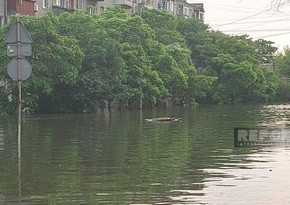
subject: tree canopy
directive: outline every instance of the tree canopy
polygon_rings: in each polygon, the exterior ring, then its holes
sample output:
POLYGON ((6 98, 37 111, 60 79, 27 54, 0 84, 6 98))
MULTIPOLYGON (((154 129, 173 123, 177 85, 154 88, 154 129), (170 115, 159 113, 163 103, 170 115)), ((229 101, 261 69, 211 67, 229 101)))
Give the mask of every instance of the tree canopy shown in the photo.
MULTIPOLYGON (((120 7, 107 8, 100 16, 92 16, 80 11, 72 13, 64 13, 58 16, 48 13, 40 17, 34 17, 22 16, 21 20, 33 38, 33 56, 29 58, 33 68, 33 74, 23 85, 23 104, 38 113, 47 113, 90 112, 106 106, 112 107, 114 103, 120 109, 137 107, 141 101, 144 106, 154 106, 162 104, 165 100, 180 106, 202 103, 230 103, 265 102, 275 99, 276 94, 279 84, 275 73, 261 67, 262 63, 273 63, 276 50, 272 42, 261 39, 253 40, 248 36, 230 36, 217 31, 213 31, 202 22, 196 19, 187 19, 176 17, 165 11, 160 11, 143 8, 140 12, 130 16, 120 7)), ((16 83, 11 81, 6 73, 6 66, 9 60, 6 54, 5 44, 2 39, 0 54, 1 65, 0 76, 8 81, 7 86, 1 88, 1 95, 0 99, 3 110, 11 112, 16 109, 17 95, 16 83)), ((282 74, 289 75, 287 69, 288 61, 279 56, 279 65, 282 74)), ((11 24, 1 27, 0 33, 3 40, 11 24)))

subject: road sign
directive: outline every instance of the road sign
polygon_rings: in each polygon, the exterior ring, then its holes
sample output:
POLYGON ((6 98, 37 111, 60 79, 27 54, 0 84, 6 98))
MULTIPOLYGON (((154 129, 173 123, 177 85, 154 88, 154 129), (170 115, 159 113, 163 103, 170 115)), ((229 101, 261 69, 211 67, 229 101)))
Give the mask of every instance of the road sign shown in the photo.
POLYGON ((32 67, 29 61, 23 58, 24 59, 19 59, 19 66, 17 63, 18 60, 16 59, 11 60, 8 64, 7 69, 8 74, 12 80, 16 81, 20 80, 21 81, 27 80, 31 74, 32 72, 32 67), (18 72, 18 68, 19 67, 19 75, 18 72))
POLYGON ((18 45, 16 44, 10 44, 8 45, 7 46, 7 53, 8 57, 25 56, 31 56, 32 54, 32 48, 31 44, 20 44, 20 50, 18 54, 18 45))
POLYGON ((4 42, 7 43, 15 43, 19 42, 24 43, 31 43, 33 42, 32 39, 24 26, 20 20, 19 21, 14 23, 12 27, 10 29, 8 33, 4 42), (19 33, 19 37, 18 35, 19 33))

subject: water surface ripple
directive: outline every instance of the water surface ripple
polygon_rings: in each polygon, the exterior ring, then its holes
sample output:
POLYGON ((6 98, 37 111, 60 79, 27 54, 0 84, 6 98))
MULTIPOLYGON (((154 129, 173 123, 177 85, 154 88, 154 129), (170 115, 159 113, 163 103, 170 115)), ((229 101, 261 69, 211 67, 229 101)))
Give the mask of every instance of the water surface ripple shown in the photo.
POLYGON ((68 204, 149 205, 210 204, 219 205, 234 204, 290 204, 289 192, 290 188, 290 147, 242 147, 238 148, 233 146, 233 134, 234 127, 275 127, 287 130, 290 124, 290 105, 236 105, 234 106, 213 106, 194 108, 180 108, 117 112, 98 112, 93 114, 47 115, 23 115, 21 154, 21 160, 19 162, 17 144, 17 121, 16 116, 0 116, 0 204, 20 204, 24 205, 49 204, 68 204), (147 122, 145 119, 164 116, 181 117, 182 121, 165 123, 157 122, 147 122))

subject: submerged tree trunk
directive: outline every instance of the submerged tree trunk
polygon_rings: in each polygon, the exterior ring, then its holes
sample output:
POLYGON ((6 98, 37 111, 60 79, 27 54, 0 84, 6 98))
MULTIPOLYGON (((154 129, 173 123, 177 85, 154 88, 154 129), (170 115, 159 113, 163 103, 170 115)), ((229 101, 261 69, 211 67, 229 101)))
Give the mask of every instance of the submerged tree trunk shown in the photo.
POLYGON ((109 113, 110 111, 111 113, 111 109, 112 101, 108 101, 108 105, 107 105, 109 113))

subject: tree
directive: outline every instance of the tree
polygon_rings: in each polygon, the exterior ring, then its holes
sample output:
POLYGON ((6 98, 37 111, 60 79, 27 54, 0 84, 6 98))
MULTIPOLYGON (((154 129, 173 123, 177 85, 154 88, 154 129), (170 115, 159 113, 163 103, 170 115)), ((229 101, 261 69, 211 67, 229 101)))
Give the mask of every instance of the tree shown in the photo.
POLYGON ((290 48, 286 46, 283 53, 279 53, 275 58, 275 64, 279 73, 288 78, 290 77, 290 48))
POLYGON ((279 53, 275 58, 274 60, 276 69, 279 74, 279 81, 277 94, 276 99, 280 101, 289 101, 290 99, 290 94, 289 96, 290 90, 290 84, 289 80, 290 74, 290 49, 289 47, 285 47, 283 52, 279 53))
POLYGON ((271 3, 271 7, 274 8, 278 9, 282 7, 286 4, 289 3, 289 0, 272 0, 271 3))
MULTIPOLYGON (((117 6, 108 9, 99 16, 91 16, 80 11, 55 16, 50 13, 37 18, 31 17, 23 17, 24 22, 34 41, 33 48, 33 57, 29 58, 33 67, 33 74, 23 86, 23 98, 24 106, 28 106, 38 112, 72 112, 93 111, 108 104, 109 109, 114 102, 119 102, 119 108, 130 107, 135 107, 142 101, 144 105, 152 106, 164 99, 171 100, 173 104, 180 105, 200 103, 230 103, 260 101, 266 101, 272 99, 277 89, 277 78, 275 73, 261 69, 260 63, 271 63, 276 49, 272 42, 261 39, 254 41, 247 35, 239 36, 230 36, 220 32, 213 31, 202 22, 195 19, 178 18, 165 11, 152 10, 145 8, 138 14, 130 16, 121 7, 117 6)), ((17 91, 15 82, 10 84, 4 95, 0 96, 1 103, 7 111, 16 101, 17 91), (8 102, 7 94, 12 93, 12 104, 8 102)), ((277 61, 282 75, 288 75, 286 58, 278 56, 277 61)), ((2 68, 5 68, 9 60, 5 52, 5 46, 2 40, 0 56, 2 68)), ((9 27, 1 27, 1 34, 2 39, 9 27)), ((0 69, 2 76, 6 77, 6 69, 0 69)))
POLYGON ((165 45, 174 44, 172 43, 177 43, 183 46, 185 46, 185 40, 181 34, 181 33, 177 31, 177 18, 167 11, 163 10, 159 11, 154 9, 143 8, 141 12, 142 16, 142 19, 144 19, 145 23, 149 25, 155 32, 156 38, 157 41, 165 45))
POLYGON ((115 7, 106 10, 98 20, 98 24, 106 33, 110 37, 119 42, 123 49, 120 54, 125 66, 123 73, 127 75, 123 82, 123 87, 126 87, 126 91, 121 94, 117 100, 122 104, 126 104, 131 107, 136 105, 142 98, 150 104, 155 104, 159 98, 164 89, 159 77, 152 69, 152 64, 150 52, 151 48, 155 46, 156 41, 154 31, 138 16, 129 17, 126 12, 119 7, 115 7), (119 12, 124 13, 124 15, 114 15, 119 12))
POLYGON ((1 103, 0 113, 2 110, 12 114, 16 109, 17 105, 17 97, 12 95, 11 84, 12 82, 7 74, 7 65, 9 61, 9 59, 6 53, 6 45, 4 42, 8 29, 8 27, 1 27, 0 30, 0 38, 2 39, 0 42, 0 81, 4 82, 5 81, 9 83, 8 85, 1 85, 0 88, 0 105, 1 103), (12 103, 10 101, 13 99, 12 103))
POLYGON ((270 77, 266 78, 263 71, 253 63, 245 61, 238 63, 234 61, 230 58, 226 56, 219 56, 215 58, 217 64, 222 67, 218 80, 215 83, 215 89, 213 95, 213 100, 217 103, 223 104, 226 103, 238 103, 253 102, 257 101, 264 102, 272 99, 275 94, 276 88, 275 79, 271 79, 270 77))
POLYGON ((278 48, 276 47, 274 47, 274 42, 265 40, 263 39, 259 39, 257 40, 252 42, 253 46, 256 48, 255 52, 257 60, 258 59, 260 59, 260 63, 273 63, 274 55, 278 48))
POLYGON ((183 99, 181 98, 180 97, 179 92, 187 88, 188 84, 187 79, 188 81, 188 77, 178 66, 178 64, 171 55, 167 54, 163 55, 165 56, 160 56, 159 60, 154 66, 157 70, 158 73, 164 84, 164 85, 168 92, 166 97, 172 100, 173 103, 176 104, 183 105, 184 103, 183 99))
POLYGON ((69 98, 71 85, 72 86, 76 84, 84 55, 80 49, 75 39, 60 35, 54 26, 58 24, 58 17, 49 13, 39 18, 31 17, 21 17, 24 23, 33 40, 33 57, 29 59, 33 68, 32 76, 27 80, 23 86, 23 101, 24 107, 26 106, 38 112, 61 112, 68 111, 71 104, 63 99, 69 98))
POLYGON ((196 104, 196 103, 200 104, 204 102, 205 102, 206 98, 209 97, 212 92, 214 83, 217 79, 217 77, 208 76, 204 75, 199 75, 196 73, 192 73, 189 77, 188 89, 187 89, 185 94, 186 98, 185 99, 186 103, 190 105, 192 104, 196 104))

